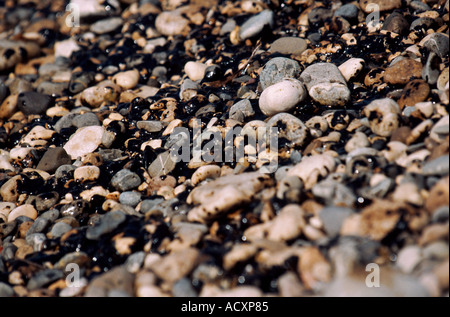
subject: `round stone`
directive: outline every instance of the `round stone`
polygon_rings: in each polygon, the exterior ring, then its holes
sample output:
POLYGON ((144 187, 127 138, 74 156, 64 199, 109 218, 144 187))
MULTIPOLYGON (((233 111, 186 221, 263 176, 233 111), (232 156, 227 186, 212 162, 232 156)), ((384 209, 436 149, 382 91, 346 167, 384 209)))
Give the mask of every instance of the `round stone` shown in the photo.
POLYGON ((266 116, 271 116, 283 112, 287 112, 291 110, 298 104, 305 99, 306 95, 307 95, 303 85, 299 80, 295 79, 286 79, 282 81, 270 86, 264 90, 260 97, 259 101, 259 105, 261 110, 266 116))
POLYGON ((307 48, 307 44, 305 40, 301 38, 297 37, 283 37, 273 42, 270 48, 270 52, 291 55, 289 54, 295 55, 299 55, 304 52, 307 48))
POLYGON ((260 81, 261 87, 263 91, 268 87, 277 83, 287 78, 297 78, 300 74, 302 69, 300 65, 297 61, 288 58, 280 57, 276 57, 267 62, 260 74, 260 81))

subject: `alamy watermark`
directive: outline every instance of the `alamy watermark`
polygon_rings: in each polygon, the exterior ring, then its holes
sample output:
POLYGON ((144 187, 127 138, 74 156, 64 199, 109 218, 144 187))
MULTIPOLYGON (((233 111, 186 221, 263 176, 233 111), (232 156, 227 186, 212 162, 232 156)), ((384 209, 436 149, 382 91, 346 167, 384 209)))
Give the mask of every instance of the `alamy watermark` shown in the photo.
POLYGON ((65 23, 68 28, 69 27, 80 27, 80 8, 78 5, 73 3, 70 3, 66 6, 65 11, 67 12, 71 12, 66 16, 65 23))
POLYGON ((370 272, 366 277, 365 283, 368 288, 372 288, 374 287, 379 288, 380 286, 380 268, 378 264, 374 263, 368 263, 365 269, 366 272, 370 272))

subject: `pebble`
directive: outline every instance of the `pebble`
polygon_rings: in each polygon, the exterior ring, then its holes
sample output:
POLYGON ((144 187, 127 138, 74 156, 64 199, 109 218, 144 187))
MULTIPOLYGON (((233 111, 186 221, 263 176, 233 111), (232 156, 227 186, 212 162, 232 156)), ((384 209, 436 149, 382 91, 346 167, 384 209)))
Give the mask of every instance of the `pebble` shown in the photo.
POLYGON ((202 166, 197 169, 193 174, 191 178, 191 183, 194 187, 195 186, 199 184, 203 181, 209 179, 215 179, 219 177, 221 173, 221 169, 219 166, 213 165, 205 165, 207 166, 202 166))
POLYGON ((304 123, 299 119, 293 115, 288 113, 278 113, 272 117, 267 121, 266 126, 268 129, 273 128, 277 128, 278 136, 280 138, 284 138, 290 142, 291 146, 302 146, 306 140, 308 135, 308 129, 304 123), (279 127, 283 127, 280 129, 279 127))
POLYGON ((1 102, 0 109, 0 118, 3 119, 7 119, 11 117, 17 110, 17 104, 18 96, 15 94, 7 96, 3 102, 2 104, 1 102))
POLYGON ((140 76, 140 75, 137 69, 133 69, 128 71, 120 72, 114 75, 112 79, 113 83, 117 84, 119 86, 124 90, 131 89, 135 88, 139 82, 140 76))
POLYGON ((165 127, 163 123, 159 121, 138 121, 136 125, 139 129, 142 129, 149 132, 153 133, 154 132, 158 132, 162 130, 165 127))
POLYGON ((74 117, 72 121, 72 125, 78 128, 86 127, 91 126, 99 126, 101 125, 97 115, 91 112, 86 113, 74 116, 74 117))
POLYGON ((111 211, 102 216, 99 221, 95 226, 89 227, 86 232, 86 238, 90 240, 99 240, 101 236, 109 233, 113 231, 126 220, 126 216, 123 212, 119 211, 111 211))
POLYGON ((298 78, 302 70, 300 65, 297 61, 287 58, 281 57, 272 58, 268 63, 266 63, 260 74, 260 81, 261 87, 263 91, 270 86, 282 81, 288 78, 298 78))
POLYGON ((23 92, 18 95, 17 104, 18 108, 26 115, 37 114, 44 114, 48 108, 53 107, 53 100, 50 96, 31 91, 29 92, 23 92))
POLYGON ((449 69, 448 67, 444 69, 439 76, 437 82, 437 88, 440 90, 445 90, 445 86, 448 84, 449 80, 449 69))
POLYGON ((9 297, 13 297, 15 294, 14 289, 6 283, 0 282, 0 297, 5 297, 3 298, 9 297))
POLYGON ((408 32, 410 27, 408 20, 404 17, 402 13, 400 13, 395 11, 387 17, 383 24, 382 30, 388 31, 391 32, 402 35, 408 32))
POLYGON ((162 34, 167 36, 171 36, 178 35, 186 33, 189 29, 189 21, 181 15, 177 9, 173 11, 166 11, 159 14, 156 19, 155 22, 156 29, 162 34))
POLYGON ((127 169, 122 169, 114 175, 111 179, 111 185, 116 189, 123 192, 124 191, 128 191, 137 187, 141 184, 141 180, 139 176, 135 173, 127 169))
POLYGON ((303 157, 300 163, 296 164, 293 168, 289 170, 288 175, 289 176, 295 175, 301 179, 305 185, 305 189, 311 189, 317 182, 320 177, 326 177, 330 173, 334 171, 336 167, 336 163, 333 157, 327 154, 321 154, 319 155, 307 156, 303 157))
POLYGON ((263 31, 266 26, 272 28, 274 24, 274 13, 270 10, 264 10, 258 14, 253 16, 246 21, 240 26, 239 35, 240 39, 245 40, 254 37, 258 35, 263 31))
POLYGON ((199 260, 200 253, 197 249, 191 248, 187 248, 185 249, 176 251, 169 254, 157 260, 150 265, 149 269, 152 271, 161 279, 168 282, 173 283, 179 280, 189 274, 195 267, 199 260))
POLYGON ((302 54, 307 48, 307 43, 304 39, 297 37, 283 37, 278 39, 271 44, 269 51, 272 53, 277 53, 289 55, 294 55, 298 56, 302 54))
POLYGON ((242 122, 246 119, 244 118, 252 117, 255 113, 255 112, 251 104, 250 100, 246 99, 244 99, 240 101, 231 106, 229 113, 229 118, 238 121, 242 122))
POLYGON ((259 106, 262 112, 267 116, 272 116, 278 113, 287 112, 291 110, 297 105, 305 99, 307 94, 302 83, 295 79, 286 79, 282 81, 272 85, 266 88, 262 93, 259 100, 259 106))
POLYGON ((115 267, 108 271, 100 275, 95 277, 89 284, 86 289, 84 296, 87 297, 114 297, 114 295, 127 296, 133 296, 133 280, 134 282, 133 274, 129 272, 124 265, 120 265, 115 267))
POLYGON ((359 4, 362 10, 366 13, 371 13, 374 11, 381 11, 379 12, 394 10, 392 9, 397 9, 401 8, 402 4, 402 0, 359 0, 359 4), (377 10, 374 9, 376 8, 377 10))
POLYGON ((323 224, 324 228, 326 232, 330 237, 334 237, 339 235, 341 227, 346 218, 347 218, 356 212, 349 208, 333 206, 323 208, 320 212, 319 216, 323 224))
POLYGON ((173 285, 172 291, 173 297, 192 298, 197 297, 198 295, 191 282, 189 278, 183 278, 179 280, 173 285))
POLYGON ((73 52, 79 51, 81 48, 78 44, 76 40, 75 40, 71 38, 69 39, 55 42, 54 46, 55 56, 55 57, 59 57, 59 56, 63 57, 70 58, 73 52))
POLYGON ((100 35, 110 33, 117 30, 118 28, 122 26, 123 22, 122 18, 118 17, 112 17, 106 19, 100 20, 94 23, 90 26, 90 31, 100 35))
POLYGON ((429 54, 427 61, 422 71, 422 77, 428 84, 433 85, 437 83, 440 73, 439 65, 441 61, 439 57, 433 52, 429 54))
POLYGON ((205 75, 205 72, 208 66, 202 63, 190 61, 185 64, 184 69, 185 72, 188 77, 193 81, 199 81, 203 79, 205 75))
POLYGON ((81 182, 88 181, 93 181, 97 180, 100 176, 100 171, 99 167, 95 166, 83 166, 76 168, 74 171, 74 179, 81 182))
POLYGON ((51 283, 63 278, 64 278, 64 274, 62 271, 55 269, 45 269, 38 272, 28 281, 27 286, 28 290, 33 291, 31 290, 36 290, 44 287, 51 283))
POLYGON ((449 174, 449 155, 447 154, 428 162, 423 166, 422 171, 423 175, 431 176, 432 175, 439 175, 444 176, 449 174))
POLYGON ((387 98, 372 101, 370 104, 363 109, 363 113, 369 120, 370 127, 372 132, 380 136, 391 136, 393 132, 399 127, 399 123, 400 107, 394 100, 387 98))
POLYGON ((78 129, 76 133, 72 135, 68 142, 64 145, 64 149, 67 153, 72 159, 77 159, 77 158, 93 152, 96 150, 101 143, 104 132, 104 128, 100 126, 89 126, 78 129))
POLYGON ((412 273, 417 266, 422 260, 422 251, 420 247, 416 246, 408 246, 406 247, 405 247, 398 253, 396 265, 405 273, 412 273))
POLYGON ((350 101, 350 90, 348 89, 346 81, 336 65, 329 63, 317 63, 306 68, 301 75, 300 79, 305 84, 309 94, 312 99, 322 105, 331 107, 338 106, 343 106, 350 101))
POLYGON ((409 82, 405 87, 402 93, 401 97, 398 101, 398 105, 399 105, 401 109, 414 106, 418 103, 425 101, 429 95, 431 90, 428 84, 424 80, 420 79, 416 79, 409 82))
POLYGON ((428 49, 428 51, 436 53, 441 59, 445 59, 449 52, 449 36, 442 33, 434 33, 425 37, 421 42, 424 48, 428 49))
POLYGON ((359 10, 357 6, 353 4, 349 3, 341 6, 335 11, 334 16, 339 16, 344 18, 348 20, 356 19, 358 16, 359 10))
POLYGON ((357 77, 364 68, 365 64, 365 63, 364 59, 358 58, 351 58, 339 66, 339 70, 347 82, 348 82, 357 77))
POLYGON ((173 171, 176 165, 176 160, 177 159, 172 156, 171 151, 167 151, 158 155, 157 157, 151 164, 148 168, 148 172, 150 176, 154 178, 167 175, 168 174, 172 171, 173 171))
POLYGON ((20 206, 19 206, 14 209, 9 213, 8 218, 8 222, 10 222, 21 216, 24 216, 34 220, 35 219, 37 218, 37 212, 33 205, 29 204, 25 204, 20 206))
POLYGON ((62 236, 67 232, 71 230, 72 228, 73 227, 68 224, 63 222, 59 222, 54 225, 53 226, 50 232, 52 238, 58 238, 62 236))
POLYGON ((137 192, 131 191, 125 191, 121 193, 119 197, 119 202, 122 204, 130 206, 135 207, 141 202, 141 194, 137 192))
POLYGON ((387 68, 384 74, 384 81, 387 83, 397 85, 404 85, 411 81, 412 79, 417 78, 422 78, 422 69, 423 67, 421 63, 411 59, 407 58, 401 60, 393 65, 387 68))

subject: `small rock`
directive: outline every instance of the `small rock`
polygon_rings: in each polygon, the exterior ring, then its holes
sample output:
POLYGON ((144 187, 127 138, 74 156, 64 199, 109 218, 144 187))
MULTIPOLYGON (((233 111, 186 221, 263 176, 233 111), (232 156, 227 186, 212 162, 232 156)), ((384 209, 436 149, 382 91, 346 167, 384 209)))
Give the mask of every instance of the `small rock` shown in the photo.
POLYGON ((171 151, 167 151, 158 155, 157 157, 148 168, 148 172, 152 178, 168 175, 175 167, 177 162, 175 157, 173 157, 171 151))
POLYGON ((113 231, 121 224, 126 220, 126 216, 123 212, 119 211, 111 211, 102 216, 97 224, 92 227, 88 227, 86 234, 86 238, 90 240, 99 240, 102 235, 109 233, 113 231))
POLYGON ((134 274, 138 272, 142 266, 144 262, 146 254, 142 251, 140 251, 130 255, 127 259, 125 263, 125 265, 128 271, 129 272, 134 274))
POLYGON ((165 126, 164 125, 161 121, 138 121, 136 125, 139 129, 143 129, 144 130, 152 133, 161 131, 165 126))
POLYGON ((342 207, 334 206, 330 206, 324 208, 320 211, 319 216, 323 224, 325 230, 329 237, 334 237, 339 235, 341 227, 346 218, 355 213, 353 209, 342 207))
POLYGON ((364 108, 363 113, 369 120, 370 127, 373 132, 378 135, 383 136, 390 136, 399 126, 399 116, 401 112, 399 105, 393 100, 388 98, 371 101, 369 105, 364 108))
POLYGON ((81 182, 88 181, 93 181, 97 180, 100 176, 100 171, 99 167, 95 166, 83 166, 76 168, 74 172, 74 179, 81 182))
POLYGON ((303 181, 305 185, 305 189, 311 189, 316 183, 319 177, 326 177, 328 173, 332 173, 335 169, 336 165, 335 161, 333 157, 327 154, 319 154, 321 155, 306 156, 302 158, 301 162, 296 165, 288 171, 288 176, 294 175, 298 177, 303 181))
POLYGON ((17 207, 10 212, 8 216, 8 222, 10 222, 17 218, 21 216, 24 216, 30 218, 34 220, 37 218, 37 212, 33 205, 29 204, 25 204, 18 207, 17 207))
POLYGON ((400 251, 398 255, 396 264, 404 273, 411 274, 419 263, 422 261, 422 251, 420 247, 416 246, 408 246, 406 247, 405 247, 401 250, 400 251))
POLYGON ((68 142, 64 146, 64 150, 69 154, 72 159, 76 159, 81 156, 94 152, 98 147, 101 143, 104 132, 104 128, 101 126, 89 126, 78 129, 76 133, 72 135, 68 142))
POLYGON ((219 166, 215 165, 205 165, 207 166, 202 166, 197 169, 193 174, 191 178, 191 183, 194 187, 195 186, 203 181, 207 179, 215 179, 219 177, 221 173, 221 169, 219 166))
POLYGON ((342 64, 338 67, 340 71, 344 77, 347 82, 348 82, 357 77, 360 72, 364 69, 365 63, 364 59, 358 58, 351 58, 342 64))
POLYGON ((239 34, 240 39, 245 40, 254 37, 258 35, 263 31, 266 26, 272 28, 274 24, 274 13, 270 10, 265 10, 260 13, 251 17, 240 27, 239 34))
POLYGON ((19 110, 23 112, 25 115, 38 114, 45 114, 47 109, 53 106, 54 102, 50 96, 31 91, 29 92, 23 92, 18 95, 17 103, 19 110))
POLYGON ((442 33, 432 33, 424 38, 421 42, 422 44, 423 42, 423 47, 427 48, 430 52, 433 52, 437 54, 441 59, 445 59, 449 52, 449 36, 442 33))
POLYGON ((437 84, 437 88, 442 91, 445 90, 445 86, 448 84, 449 80, 449 69, 447 66, 441 73, 438 79, 437 84))
POLYGON ((6 283, 0 282, 0 297, 5 297, 3 298, 9 297, 13 297, 15 294, 14 289, 6 283))
POLYGON ((36 207, 37 211, 41 212, 49 209, 56 205, 59 201, 60 196, 59 195, 56 191, 52 191, 52 192, 43 193, 38 195, 34 203, 36 207))
POLYGON ((284 274, 279 278, 277 283, 278 285, 280 296, 284 298, 289 297, 300 297, 304 295, 304 287, 301 283, 297 276, 294 272, 287 272, 284 274))
POLYGON ((205 75, 205 72, 208 66, 202 63, 198 62, 194 62, 190 61, 185 64, 184 70, 187 76, 193 81, 198 81, 203 79, 205 75))
POLYGON ((423 66, 420 62, 407 58, 405 58, 391 66, 387 68, 384 74, 384 81, 387 83, 397 85, 402 85, 406 84, 415 78, 422 78, 422 70, 423 66))
POLYGON ((384 21, 382 30, 383 30, 395 33, 402 35, 408 32, 410 27, 409 23, 405 17, 401 13, 397 12, 394 12, 388 16, 385 21, 384 21))
POLYGON ((62 56, 63 57, 70 58, 73 52, 75 52, 81 49, 76 40, 72 38, 68 38, 70 39, 55 42, 54 46, 55 56, 56 57, 62 56))
POLYGON ((160 278, 165 281, 170 282, 175 282, 179 280, 184 277, 192 271, 197 264, 199 260, 200 254, 198 250, 193 248, 187 248, 185 249, 176 251, 162 257, 151 264, 149 268, 160 278))
POLYGON ((189 21, 181 15, 178 9, 173 11, 160 13, 156 19, 155 22, 156 29, 162 34, 167 36, 171 36, 178 35, 186 33, 189 29, 189 21))
POLYGON ((359 0, 359 4, 362 10, 366 13, 371 13, 374 11, 381 11, 379 12, 389 11, 394 9, 398 9, 402 7, 402 1, 400 0, 359 0))
POLYGON ((123 89, 126 90, 135 88, 139 81, 140 77, 139 71, 135 69, 127 71, 118 73, 113 76, 112 81, 123 89))
POLYGON ((141 180, 139 176, 135 173, 127 169, 122 169, 113 176, 111 180, 111 185, 118 190, 123 192, 124 191, 128 191, 137 187, 141 184, 141 180))
POLYGON ((120 295, 132 296, 135 294, 133 292, 134 278, 133 274, 129 272, 124 265, 122 266, 117 266, 106 272, 94 278, 89 284, 87 288, 84 297, 104 297, 121 294, 120 295))
POLYGON ((317 63, 306 68, 301 75, 300 78, 306 86, 310 97, 315 101, 326 106, 342 106, 346 104, 350 101, 350 90, 348 89, 346 81, 336 65, 329 63, 317 63))
POLYGON ((190 298, 197 297, 198 295, 192 284, 190 279, 186 278, 182 278, 173 285, 172 292, 173 296, 176 297, 190 298))
POLYGON ((449 174, 449 155, 447 154, 431 161, 426 163, 423 167, 422 170, 423 175, 429 176, 433 175, 437 175, 444 176, 449 174))
POLYGON ((433 52, 431 52, 428 57, 427 61, 422 71, 422 77, 428 84, 433 85, 437 83, 440 75, 440 66, 441 60, 438 56, 438 55, 433 52))
POLYGON ((72 123, 72 125, 78 128, 80 128, 90 126, 99 126, 101 125, 97 115, 91 112, 90 112, 82 114, 78 115, 77 115, 73 118, 72 123))
POLYGON ((313 24, 322 23, 329 19, 333 16, 333 11, 324 7, 317 7, 313 9, 312 9, 310 13, 308 15, 308 19, 309 23, 313 24))
POLYGON ((17 110, 18 109, 17 105, 18 95, 14 94, 11 94, 1 103, 0 108, 0 119, 7 119, 11 117, 17 110))
POLYGON ((352 20, 357 18, 358 16, 359 9, 358 8, 356 5, 349 3, 351 4, 347 4, 343 5, 335 11, 334 16, 339 16, 344 18, 348 20, 352 20))
POLYGON ((247 118, 253 116, 255 113, 251 104, 250 100, 246 99, 245 99, 238 102, 231 107, 229 113, 229 118, 238 121, 242 122, 247 118))
POLYGON ((274 115, 271 119, 267 121, 266 125, 266 129, 277 128, 278 138, 284 138, 291 142, 290 146, 302 146, 306 140, 308 133, 308 129, 302 121, 293 115, 286 113, 279 113, 274 115))
POLYGON ((65 234, 67 232, 71 230, 72 228, 73 227, 68 224, 63 222, 57 222, 52 228, 50 232, 52 238, 58 238, 65 234))
POLYGON ((102 20, 100 20, 94 23, 90 26, 90 31, 100 35, 110 33, 122 26, 123 22, 122 18, 118 17, 112 17, 102 20))
POLYGON ((45 269, 43 270, 38 272, 33 276, 31 278, 28 282, 27 287, 30 290, 36 290, 44 287, 51 283, 63 278, 64 278, 64 274, 62 271, 55 269, 45 269))
POLYGON ((260 74, 260 81, 261 87, 263 91, 270 86, 282 81, 287 78, 297 78, 300 74, 302 69, 300 65, 297 61, 288 58, 280 57, 276 57, 267 62, 260 74))
POLYGON ((224 255, 223 260, 223 266, 225 270, 231 270, 237 264, 240 262, 243 263, 248 260, 252 258, 258 251, 258 247, 254 244, 245 244, 235 244, 229 252, 224 255))
POLYGON ((0 190, 0 194, 2 197, 2 201, 7 202, 16 202, 19 195, 18 188, 20 183, 21 185, 22 181, 22 177, 19 175, 15 175, 17 176, 14 176, 8 180, 1 186, 0 190))
POLYGON ((413 12, 419 13, 431 10, 430 6, 426 3, 422 2, 423 1, 414 0, 408 5, 415 11, 413 12))
POLYGON ((119 202, 122 204, 130 206, 135 207, 138 205, 141 200, 141 194, 137 192, 131 191, 124 191, 126 192, 122 192, 119 197, 119 202))
POLYGON ((408 83, 403 90, 401 98, 398 100, 398 104, 402 110, 406 107, 414 106, 418 103, 426 100, 430 92, 430 87, 425 81, 421 79, 416 79, 418 80, 413 80, 408 83))
POLYGON ((287 112, 291 110, 298 104, 306 98, 306 92, 302 83, 295 79, 286 79, 281 81, 266 88, 261 95, 259 101, 259 105, 262 112, 267 116, 272 116, 278 113, 283 112, 287 112))
POLYGON ((307 44, 305 40, 301 38, 297 37, 283 37, 273 42, 269 50, 272 53, 277 53, 289 55, 301 55, 307 48, 307 44))

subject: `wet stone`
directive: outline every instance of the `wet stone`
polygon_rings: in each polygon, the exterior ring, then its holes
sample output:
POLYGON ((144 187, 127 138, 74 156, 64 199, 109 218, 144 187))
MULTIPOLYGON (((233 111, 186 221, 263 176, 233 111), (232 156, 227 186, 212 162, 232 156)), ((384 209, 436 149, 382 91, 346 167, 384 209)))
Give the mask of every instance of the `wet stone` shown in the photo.
POLYGON ((50 232, 52 238, 56 238, 60 237, 73 228, 68 224, 63 222, 59 222, 54 225, 53 226, 50 232))
POLYGON ((37 211, 41 212, 42 211, 47 210, 51 208, 56 205, 59 200, 59 195, 56 191, 52 191, 52 192, 41 194, 36 197, 35 204, 37 211))
POLYGON ((0 297, 13 297, 15 294, 14 289, 6 283, 0 282, 0 297))
POLYGON ((413 80, 408 83, 403 90, 402 95, 398 102, 401 109, 403 109, 406 107, 414 106, 418 103, 426 100, 430 93, 430 87, 425 81, 421 79, 416 79, 418 80, 413 80))
POLYGON ((112 178, 111 181, 111 185, 118 190, 123 191, 127 191, 133 189, 137 187, 141 184, 141 180, 139 176, 135 173, 134 173, 127 169, 123 169, 115 174, 112 178))
POLYGON ((401 8, 402 4, 402 0, 359 0, 359 4, 362 10, 366 13, 370 13, 374 11, 374 7, 377 6, 376 8, 380 11, 382 12, 384 11, 388 11, 401 8))
POLYGON ((65 151, 69 154, 72 159, 75 159, 81 156, 91 153, 96 150, 101 143, 104 132, 104 128, 100 126, 88 126, 78 129, 77 131, 69 140, 64 146, 65 151))
POLYGON ((36 168, 45 171, 49 173, 54 173, 59 167, 63 165, 70 164, 72 160, 65 150, 66 149, 59 147, 54 148, 50 148, 46 151, 41 159, 38 164, 36 168))
POLYGON ((303 85, 301 82, 295 79, 285 79, 266 88, 261 95, 259 101, 259 105, 261 110, 265 115, 270 116, 283 112, 288 112, 294 108, 298 104, 305 99, 307 94, 303 85))
POLYGON ((36 114, 44 114, 49 107, 53 106, 54 101, 50 96, 38 93, 39 92, 24 92, 19 94, 17 102, 19 110, 23 112, 25 115, 36 114))
POLYGON ((422 170, 424 175, 439 175, 444 176, 449 174, 449 156, 448 154, 428 162, 423 166, 422 170))
POLYGON ((440 73, 439 65, 441 61, 439 57, 434 53, 433 52, 429 54, 427 61, 422 71, 422 77, 428 84, 433 85, 437 83, 440 73))
POLYGON ((386 70, 384 74, 384 79, 386 83, 402 85, 406 84, 415 78, 422 78, 422 63, 418 62, 411 59, 405 58, 396 63, 388 68, 386 70))
POLYGON ((443 59, 448 55, 449 49, 449 38, 448 36, 441 33, 434 33, 424 38, 426 39, 422 40, 424 42, 423 47, 424 47, 430 51, 436 53, 439 57, 443 59))
POLYGON ((261 72, 260 77, 260 81, 261 87, 263 91, 268 87, 282 81, 286 78, 298 78, 302 70, 302 69, 298 62, 294 60, 287 58, 281 57, 277 57, 272 59, 266 64, 261 72))
POLYGON ((91 240, 99 240, 102 235, 109 233, 113 231, 121 224, 127 219, 124 213, 120 211, 111 211, 101 217, 99 223, 92 227, 89 227, 86 233, 86 237, 91 240))
POLYGON ((74 201, 69 203, 61 207, 60 211, 60 215, 64 217, 68 216, 75 217, 79 216, 80 215, 84 212, 84 210, 88 208, 88 204, 86 201, 82 200, 76 200, 74 201))
POLYGON ((383 26, 382 30, 383 30, 399 34, 404 34, 409 31, 409 24, 406 18, 401 13, 397 12, 394 12, 388 16, 383 24, 383 26))
POLYGON ((140 129, 147 130, 145 131, 152 132, 157 132, 161 131, 164 127, 163 123, 159 121, 138 121, 137 123, 137 127, 140 129))

